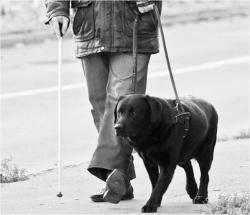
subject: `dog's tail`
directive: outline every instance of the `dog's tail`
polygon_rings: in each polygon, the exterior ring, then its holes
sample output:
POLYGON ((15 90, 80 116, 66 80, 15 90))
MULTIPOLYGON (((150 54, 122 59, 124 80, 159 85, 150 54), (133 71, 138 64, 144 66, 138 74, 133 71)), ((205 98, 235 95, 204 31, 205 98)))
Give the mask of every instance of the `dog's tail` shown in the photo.
POLYGON ((208 147, 208 150, 213 152, 214 150, 215 145, 217 140, 217 134, 218 122, 219 118, 218 120, 218 115, 216 110, 211 104, 212 111, 212 115, 210 119, 210 127, 207 133, 205 141, 206 141, 206 144, 203 144, 208 147))

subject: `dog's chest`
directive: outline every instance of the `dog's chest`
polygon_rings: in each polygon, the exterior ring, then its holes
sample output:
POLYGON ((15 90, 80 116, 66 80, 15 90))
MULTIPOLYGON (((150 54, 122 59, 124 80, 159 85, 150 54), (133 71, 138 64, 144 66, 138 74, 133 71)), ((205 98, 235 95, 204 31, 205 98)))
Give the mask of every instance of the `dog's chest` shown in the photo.
POLYGON ((143 160, 148 162, 149 163, 156 165, 161 165, 162 163, 164 164, 168 163, 169 159, 168 153, 167 152, 163 152, 159 150, 152 148, 150 149, 141 151, 137 151, 139 155, 143 160))

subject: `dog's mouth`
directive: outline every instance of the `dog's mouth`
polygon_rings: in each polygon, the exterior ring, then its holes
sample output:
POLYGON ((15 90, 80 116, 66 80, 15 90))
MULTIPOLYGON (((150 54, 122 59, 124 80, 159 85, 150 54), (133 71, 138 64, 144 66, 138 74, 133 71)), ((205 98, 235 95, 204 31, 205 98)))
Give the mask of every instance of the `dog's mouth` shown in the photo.
POLYGON ((131 145, 133 147, 137 147, 136 141, 131 137, 127 137, 127 138, 129 145, 131 145))
POLYGON ((127 138, 130 138, 128 137, 133 138, 135 135, 130 132, 123 129, 115 129, 116 136, 127 138))
POLYGON ((126 131, 122 130, 116 130, 116 136, 124 137, 128 137, 129 135, 126 131))
POLYGON ((126 138, 128 140, 128 144, 133 147, 136 147, 136 142, 133 140, 137 137, 133 134, 130 134, 129 132, 122 130, 119 129, 118 131, 116 128, 115 132, 116 130, 116 136, 126 138))

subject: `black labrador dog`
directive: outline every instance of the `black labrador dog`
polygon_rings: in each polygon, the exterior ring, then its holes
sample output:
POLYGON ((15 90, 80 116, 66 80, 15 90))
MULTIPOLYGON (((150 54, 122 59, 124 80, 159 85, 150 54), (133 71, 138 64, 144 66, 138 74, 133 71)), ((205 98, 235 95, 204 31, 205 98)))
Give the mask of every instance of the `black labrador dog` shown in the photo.
POLYGON ((156 212, 161 203, 162 198, 170 183, 177 165, 181 166, 185 170, 186 176, 186 191, 195 204, 204 204, 208 202, 208 187, 209 177, 208 173, 213 159, 213 154, 216 141, 218 117, 216 110, 211 104, 201 99, 190 97, 180 99, 185 111, 190 112, 189 128, 186 133, 183 120, 177 121, 176 117, 179 113, 176 104, 176 100, 163 99, 146 95, 137 94, 120 97, 114 111, 114 115, 116 135, 127 139, 128 143, 136 150, 142 159, 149 175, 152 186, 152 192, 150 197, 146 204, 142 207, 142 212, 156 212), (198 188, 194 176, 191 159, 196 159, 199 164, 201 175, 199 189, 198 188))

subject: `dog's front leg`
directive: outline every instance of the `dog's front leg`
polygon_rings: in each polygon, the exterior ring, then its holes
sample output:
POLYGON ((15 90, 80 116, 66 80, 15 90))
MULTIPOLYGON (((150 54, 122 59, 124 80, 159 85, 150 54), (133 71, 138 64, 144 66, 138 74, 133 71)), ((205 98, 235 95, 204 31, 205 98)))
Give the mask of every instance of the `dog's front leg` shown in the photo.
POLYGON ((149 176, 152 186, 152 190, 153 190, 157 182, 159 175, 159 173, 158 166, 154 164, 149 162, 149 161, 144 158, 143 159, 144 164, 149 176))
POLYGON ((160 173, 156 184, 153 190, 149 199, 146 204, 142 208, 142 212, 156 212, 160 202, 161 202, 163 194, 165 193, 171 181, 177 164, 170 164, 172 165, 164 166, 160 166, 160 173))

